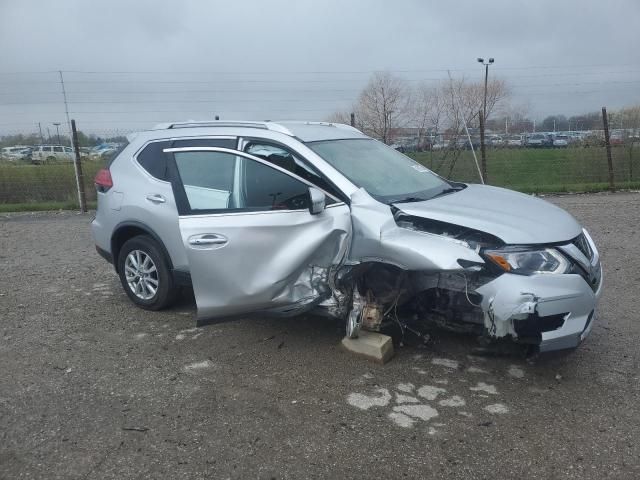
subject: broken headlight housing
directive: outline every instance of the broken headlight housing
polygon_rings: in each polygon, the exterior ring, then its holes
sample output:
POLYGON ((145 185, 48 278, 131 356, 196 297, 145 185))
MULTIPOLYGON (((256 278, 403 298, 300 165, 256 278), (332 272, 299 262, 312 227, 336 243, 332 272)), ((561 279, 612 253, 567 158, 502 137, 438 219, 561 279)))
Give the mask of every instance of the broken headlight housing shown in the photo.
POLYGON ((532 249, 510 248, 486 250, 482 254, 505 272, 524 275, 545 274, 561 274, 566 273, 570 270, 571 266, 570 262, 557 250, 553 248, 540 248, 532 249))

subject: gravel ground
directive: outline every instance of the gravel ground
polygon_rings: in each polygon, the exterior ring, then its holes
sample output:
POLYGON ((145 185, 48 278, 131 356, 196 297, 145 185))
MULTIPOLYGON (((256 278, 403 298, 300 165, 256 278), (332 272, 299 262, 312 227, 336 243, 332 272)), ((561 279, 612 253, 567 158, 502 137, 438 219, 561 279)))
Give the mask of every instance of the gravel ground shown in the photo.
POLYGON ((458 478, 462 479, 565 478, 640 478, 640 406, 637 296, 640 277, 638 209, 640 194, 625 193, 555 197, 549 199, 571 211, 590 231, 601 249, 606 285, 593 335, 575 352, 530 364, 517 357, 486 358, 470 356, 476 341, 465 336, 438 334, 427 348, 401 347, 393 361, 381 367, 351 355, 340 349, 341 331, 335 323, 317 318, 243 320, 195 329, 193 299, 186 298, 172 310, 154 313, 139 310, 127 300, 111 267, 95 253, 89 230, 90 216, 70 213, 21 214, 0 216, 0 478, 102 478, 458 478), (399 413, 413 413, 414 422, 399 413))

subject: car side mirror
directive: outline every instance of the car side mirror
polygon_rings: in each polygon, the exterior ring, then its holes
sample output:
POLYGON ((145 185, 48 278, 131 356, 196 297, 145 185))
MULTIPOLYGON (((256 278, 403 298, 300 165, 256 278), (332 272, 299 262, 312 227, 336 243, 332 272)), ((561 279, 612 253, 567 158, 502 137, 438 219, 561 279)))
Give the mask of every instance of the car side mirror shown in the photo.
POLYGON ((309 187, 309 210, 310 214, 315 215, 320 214, 325 208, 325 194, 320 190, 314 187, 309 187))

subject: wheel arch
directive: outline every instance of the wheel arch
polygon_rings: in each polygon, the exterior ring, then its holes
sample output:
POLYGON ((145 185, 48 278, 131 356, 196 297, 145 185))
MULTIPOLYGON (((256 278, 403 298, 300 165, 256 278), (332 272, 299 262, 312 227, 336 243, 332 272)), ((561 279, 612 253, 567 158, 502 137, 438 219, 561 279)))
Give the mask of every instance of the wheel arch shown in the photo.
POLYGON ((166 247, 154 230, 144 223, 136 221, 125 221, 116 226, 111 238, 111 251, 115 270, 118 272, 118 259, 120 250, 126 241, 140 235, 147 235, 157 242, 168 263, 169 268, 172 273, 174 269, 171 257, 166 247))

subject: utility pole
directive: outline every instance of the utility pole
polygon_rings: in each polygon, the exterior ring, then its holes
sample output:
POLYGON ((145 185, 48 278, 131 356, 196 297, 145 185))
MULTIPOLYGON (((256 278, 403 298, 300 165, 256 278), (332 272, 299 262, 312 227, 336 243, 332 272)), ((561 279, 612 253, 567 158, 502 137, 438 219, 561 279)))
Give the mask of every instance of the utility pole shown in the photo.
POLYGON ((56 126, 56 130, 57 134, 58 145, 61 145, 61 142, 59 132, 59 126, 62 125, 58 122, 54 122, 53 125, 56 126))
POLYGON ((487 182, 487 167, 485 143, 485 131, 487 115, 486 108, 487 110, 487 100, 488 78, 488 66, 494 63, 494 58, 489 58, 486 64, 484 58, 477 58, 477 61, 485 66, 484 92, 483 109, 481 113, 480 126, 481 157, 482 170, 484 181, 487 182))
MULTIPOLYGON (((63 74, 60 70, 59 74, 63 97, 65 108, 65 113, 67 122, 69 138, 72 143, 73 141, 73 130, 71 122, 69 117, 68 104, 63 74)), ((79 161, 74 161, 74 168, 78 193, 79 205, 82 210, 84 204, 84 211, 86 211, 86 201, 81 193, 81 184, 84 190, 83 184, 83 180, 81 177, 82 173, 79 169, 79 161)), ((74 122, 74 128, 75 126, 75 120, 74 122)))
POLYGON ((44 144, 44 139, 41 124, 42 123, 38 122, 39 132, 40 134, 41 144, 44 144))
POLYGON ((72 136, 71 122, 70 121, 68 108, 68 104, 65 86, 64 81, 64 79, 62 71, 59 71, 59 74, 62 91, 65 108, 65 113, 66 117, 69 136, 70 139, 72 136))
POLYGON ((355 113, 352 112, 350 115, 350 125, 353 127, 355 127, 355 113))

